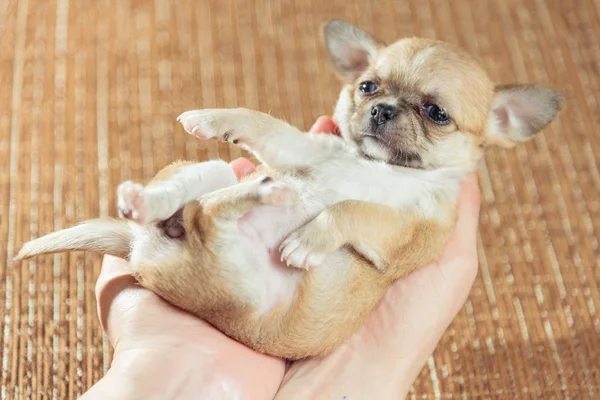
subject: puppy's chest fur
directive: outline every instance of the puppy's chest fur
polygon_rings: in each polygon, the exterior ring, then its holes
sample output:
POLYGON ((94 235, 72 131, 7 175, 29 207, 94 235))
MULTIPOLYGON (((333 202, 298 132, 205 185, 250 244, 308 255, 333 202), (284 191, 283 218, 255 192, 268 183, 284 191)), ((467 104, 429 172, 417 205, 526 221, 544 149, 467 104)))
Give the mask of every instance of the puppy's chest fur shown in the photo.
POLYGON ((299 202, 293 211, 304 223, 329 206, 347 200, 355 200, 384 205, 399 211, 411 210, 425 219, 444 219, 448 213, 448 205, 455 203, 459 187, 459 175, 454 176, 443 171, 426 171, 394 166, 381 162, 369 160, 362 157, 353 148, 344 146, 338 154, 311 167, 279 169, 271 171, 279 180, 297 191, 299 202))
MULTIPOLYGON (((234 223, 226 223, 221 231, 223 242, 231 241, 229 246, 231 250, 226 253, 224 263, 246 263, 252 259, 255 266, 267 266, 267 270, 263 270, 265 281, 256 285, 263 287, 258 292, 262 293, 257 309, 261 314, 270 310, 277 304, 290 304, 303 275, 301 270, 287 267, 280 259, 278 247, 283 239, 332 205, 348 200, 354 200, 385 205, 398 211, 414 213, 416 219, 446 223, 453 217, 453 207, 448 207, 455 202, 458 191, 458 181, 442 173, 404 168, 364 159, 351 148, 343 147, 337 155, 307 168, 263 169, 259 173, 271 175, 278 181, 294 189, 298 196, 298 202, 292 207, 263 206, 256 208, 234 223)), ((329 257, 324 265, 317 270, 310 271, 313 284, 326 286, 331 280, 348 277, 347 271, 350 267, 352 253, 343 247, 329 257)), ((398 226, 400 232, 404 227, 398 226)))

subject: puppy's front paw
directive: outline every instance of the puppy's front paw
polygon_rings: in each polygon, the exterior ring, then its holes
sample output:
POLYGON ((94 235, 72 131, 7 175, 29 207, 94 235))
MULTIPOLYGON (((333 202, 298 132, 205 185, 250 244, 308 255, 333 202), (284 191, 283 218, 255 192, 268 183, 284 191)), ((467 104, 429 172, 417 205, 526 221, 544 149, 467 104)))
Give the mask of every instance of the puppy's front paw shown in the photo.
POLYGON ((177 119, 188 133, 196 136, 202 139, 214 139, 225 142, 238 143, 241 129, 242 130, 244 125, 243 120, 245 119, 242 112, 228 109, 205 109, 203 110, 193 110, 182 113, 177 119))
POLYGON ((131 219, 140 224, 147 222, 148 218, 148 210, 147 203, 144 196, 144 186, 138 183, 135 183, 131 181, 125 181, 119 185, 117 192, 118 192, 118 207, 120 216, 129 219, 131 219))
POLYGON ((303 227, 292 233, 288 238, 284 240, 279 249, 281 252, 281 261, 286 263, 286 265, 305 269, 320 267, 329 255, 336 251, 339 247, 325 229, 320 225, 320 222, 313 220, 303 227))

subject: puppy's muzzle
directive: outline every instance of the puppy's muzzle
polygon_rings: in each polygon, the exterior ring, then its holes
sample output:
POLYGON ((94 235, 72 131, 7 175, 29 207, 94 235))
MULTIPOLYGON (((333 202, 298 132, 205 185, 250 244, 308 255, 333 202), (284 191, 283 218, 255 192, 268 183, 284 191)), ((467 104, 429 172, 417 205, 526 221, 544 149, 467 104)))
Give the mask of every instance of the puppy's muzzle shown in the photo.
POLYGON ((398 114, 398 109, 395 107, 388 104, 380 103, 372 107, 371 114, 371 120, 378 125, 382 125, 396 118, 398 114))

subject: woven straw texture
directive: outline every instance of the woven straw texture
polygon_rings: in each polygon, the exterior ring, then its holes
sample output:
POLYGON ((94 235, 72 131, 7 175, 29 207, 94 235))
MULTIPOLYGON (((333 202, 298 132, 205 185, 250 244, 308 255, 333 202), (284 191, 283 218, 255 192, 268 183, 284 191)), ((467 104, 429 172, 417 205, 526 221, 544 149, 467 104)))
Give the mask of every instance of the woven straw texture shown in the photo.
POLYGON ((175 158, 199 159, 239 157, 241 151, 211 142, 207 144, 188 137, 174 119, 182 111, 193 108, 242 106, 269 112, 307 129, 318 115, 331 113, 340 87, 320 41, 320 24, 331 17, 351 20, 386 40, 415 35, 455 42, 482 59, 495 81, 551 84, 567 97, 567 111, 538 139, 513 151, 491 150, 480 172, 483 201, 479 240, 480 272, 469 299, 415 383, 410 396, 415 399, 480 398, 509 399, 600 399, 600 246, 600 155, 600 3, 596 0, 413 0, 393 1, 241 0, 237 1, 171 0, 0 0, 0 299, 1 398, 75 399, 103 375, 110 361, 110 350, 97 321, 93 289, 100 265, 98 256, 80 254, 40 257, 32 263, 14 264, 11 259, 24 240, 98 216, 116 215, 116 186, 125 179, 144 180, 175 158))

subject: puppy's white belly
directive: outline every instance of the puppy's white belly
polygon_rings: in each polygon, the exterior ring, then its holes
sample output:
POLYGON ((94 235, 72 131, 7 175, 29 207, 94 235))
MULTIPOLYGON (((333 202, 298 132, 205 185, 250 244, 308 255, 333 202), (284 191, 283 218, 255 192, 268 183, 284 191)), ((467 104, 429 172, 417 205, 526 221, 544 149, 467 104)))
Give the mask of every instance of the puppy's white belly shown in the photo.
POLYGON ((262 206, 251 211, 238 221, 239 238, 242 251, 247 255, 247 259, 255 262, 258 269, 258 279, 263 279, 262 284, 257 286, 261 292, 257 312, 261 315, 269 311, 277 304, 289 305, 293 299, 298 284, 305 271, 286 266, 280 259, 279 245, 286 236, 300 226, 305 221, 301 221, 294 208, 267 206, 262 206))

